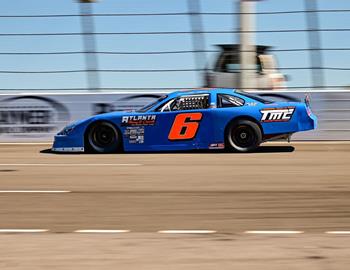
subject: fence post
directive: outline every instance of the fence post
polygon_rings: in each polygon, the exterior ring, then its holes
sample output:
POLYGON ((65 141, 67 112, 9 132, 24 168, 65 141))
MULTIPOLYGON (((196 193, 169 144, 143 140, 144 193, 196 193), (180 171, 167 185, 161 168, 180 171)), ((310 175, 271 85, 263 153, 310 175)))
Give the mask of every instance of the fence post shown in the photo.
POLYGON ((244 90, 255 90, 257 86, 256 77, 256 57, 255 30, 255 15, 253 14, 255 9, 255 2, 250 0, 241 0, 239 4, 240 4, 240 61, 241 68, 240 77, 240 88, 244 90))
POLYGON ((319 49, 321 48, 321 42, 319 28, 319 20, 317 10, 318 10, 317 5, 317 0, 304 0, 306 12, 306 17, 308 33, 309 44, 310 54, 310 60, 312 76, 312 81, 313 87, 324 87, 324 72, 322 68, 323 66, 323 57, 322 53, 319 49))
POLYGON ((200 0, 187 0, 188 8, 188 12, 190 21, 192 36, 192 40, 194 55, 195 66, 198 71, 198 76, 200 85, 205 85, 205 81, 204 79, 203 72, 205 72, 207 63, 206 54, 205 49, 206 51, 206 44, 204 35, 203 30, 203 26, 201 17, 200 13, 201 11, 200 0))
POLYGON ((100 79, 98 71, 98 59, 96 53, 96 42, 95 37, 93 34, 95 30, 92 6, 96 0, 79 0, 79 5, 81 16, 81 22, 83 38, 84 47, 85 63, 86 67, 87 85, 89 91, 95 91, 100 89, 100 79))

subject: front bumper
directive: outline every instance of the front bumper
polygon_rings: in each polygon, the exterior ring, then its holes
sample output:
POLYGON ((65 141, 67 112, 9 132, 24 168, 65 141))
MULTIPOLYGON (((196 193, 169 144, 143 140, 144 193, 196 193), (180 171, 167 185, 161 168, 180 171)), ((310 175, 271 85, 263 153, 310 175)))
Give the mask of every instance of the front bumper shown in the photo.
POLYGON ((56 135, 54 139, 54 142, 51 151, 56 152, 84 152, 84 143, 82 139, 77 137, 71 136, 60 136, 56 135))
POLYGON ((53 152, 68 152, 75 153, 79 152, 81 153, 85 151, 84 148, 85 147, 70 147, 72 148, 66 147, 67 148, 63 147, 60 148, 59 146, 58 148, 52 147, 51 150, 53 152))

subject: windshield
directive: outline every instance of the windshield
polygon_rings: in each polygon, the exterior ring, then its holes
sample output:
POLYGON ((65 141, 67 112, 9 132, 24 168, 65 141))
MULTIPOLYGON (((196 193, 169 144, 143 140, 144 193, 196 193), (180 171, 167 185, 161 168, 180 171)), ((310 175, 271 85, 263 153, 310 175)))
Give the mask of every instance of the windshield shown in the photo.
POLYGON ((242 91, 237 91, 235 92, 239 94, 255 100, 265 104, 270 104, 275 102, 269 99, 265 98, 264 98, 256 94, 249 93, 242 91))
POLYGON ((149 104, 145 105, 145 106, 138 110, 136 111, 139 112, 145 112, 147 111, 158 103, 162 101, 168 97, 169 96, 166 95, 162 96, 156 100, 154 101, 149 104))

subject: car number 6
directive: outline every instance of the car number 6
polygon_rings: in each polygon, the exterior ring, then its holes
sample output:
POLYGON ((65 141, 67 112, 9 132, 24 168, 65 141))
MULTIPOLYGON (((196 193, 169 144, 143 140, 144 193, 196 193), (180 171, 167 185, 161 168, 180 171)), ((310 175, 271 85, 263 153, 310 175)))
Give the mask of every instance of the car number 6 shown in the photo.
POLYGON ((189 140, 194 138, 195 137, 199 127, 200 122, 202 118, 202 113, 184 113, 182 114, 178 114, 175 119, 174 121, 168 137, 169 140, 189 140))

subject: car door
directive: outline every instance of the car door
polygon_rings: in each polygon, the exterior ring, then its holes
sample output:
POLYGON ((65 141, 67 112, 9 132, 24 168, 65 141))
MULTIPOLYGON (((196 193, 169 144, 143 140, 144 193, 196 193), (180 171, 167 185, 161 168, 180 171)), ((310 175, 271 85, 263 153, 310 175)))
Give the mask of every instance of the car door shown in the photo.
MULTIPOLYGON (((219 144, 225 143, 225 129, 228 123, 233 119, 242 115, 242 108, 244 108, 245 100, 233 94, 222 93, 218 93, 216 97, 216 102, 217 108, 213 112, 212 116, 213 122, 213 129, 215 132, 213 135, 213 139, 219 144)), ((253 104, 250 104, 255 106, 257 103, 253 104)))
POLYGON ((209 139, 213 131, 211 127, 212 111, 209 106, 210 102, 210 94, 191 94, 193 95, 184 94, 167 102, 155 110, 154 114, 156 117, 156 124, 152 128, 148 129, 148 135, 150 138, 150 146, 152 150, 187 150, 201 148, 208 145, 209 139))

